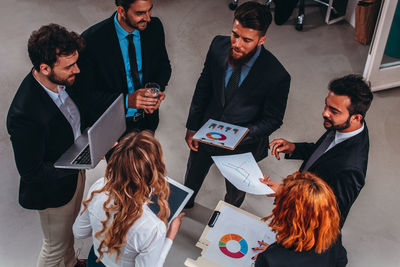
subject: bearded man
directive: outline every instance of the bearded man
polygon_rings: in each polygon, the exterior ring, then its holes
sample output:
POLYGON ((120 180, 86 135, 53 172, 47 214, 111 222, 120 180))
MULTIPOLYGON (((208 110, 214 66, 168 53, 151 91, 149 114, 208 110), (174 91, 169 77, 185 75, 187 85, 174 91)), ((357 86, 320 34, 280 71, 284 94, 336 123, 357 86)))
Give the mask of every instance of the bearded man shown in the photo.
POLYGON ((37 263, 38 267, 63 266, 69 267, 76 266, 84 266, 82 261, 78 261, 75 256, 72 226, 79 211, 85 184, 85 172, 71 169, 57 169, 53 165, 60 156, 71 146, 81 133, 90 123, 87 119, 86 108, 80 105, 80 101, 69 87, 74 83, 76 75, 80 72, 77 61, 84 42, 82 38, 76 33, 67 31, 63 26, 49 23, 31 34, 28 43, 28 51, 33 67, 18 89, 9 109, 7 117, 7 127, 13 147, 16 165, 20 175, 19 202, 22 207, 38 211, 43 233, 43 245, 37 263))
MULTIPOLYGON (((279 160, 279 153, 285 153, 285 158, 292 159, 302 159, 304 161, 299 170, 313 172, 327 182, 332 189, 337 199, 341 217, 341 226, 342 228, 350 209, 364 185, 368 162, 369 144, 369 138, 367 126, 365 120, 366 113, 373 99, 373 95, 368 84, 364 81, 362 77, 357 75, 347 75, 347 76, 331 81, 329 85, 329 93, 325 100, 325 107, 322 114, 324 121, 324 126, 327 130, 323 136, 315 143, 292 143, 284 139, 278 139, 274 140, 269 144, 272 148, 272 153, 279 160)), ((264 183, 270 186, 276 191, 280 184, 269 179, 265 179, 264 183)))
MULTIPOLYGON (((204 67, 195 89, 186 125, 187 130, 185 139, 191 151, 190 152, 184 184, 195 191, 185 208, 193 207, 195 198, 213 162, 211 156, 216 155, 225 155, 251 152, 257 161, 266 157, 268 153, 268 136, 281 126, 285 112, 290 84, 290 75, 276 58, 262 46, 266 39, 265 34, 272 20, 271 14, 264 5, 254 2, 247 2, 236 8, 231 36, 217 36, 213 39, 207 55, 204 67), (195 133, 209 118, 249 128, 249 132, 238 146, 232 151, 200 143, 193 139, 195 133)), ((226 190, 225 201, 239 207, 245 199, 245 192, 238 190, 226 179, 226 190)))
POLYGON ((125 96, 126 110, 126 126, 127 132, 138 130, 148 130, 155 131, 159 123, 159 107, 165 96, 164 91, 171 75, 171 67, 165 45, 165 38, 162 23, 157 17, 152 17, 153 4, 151 0, 115 0, 116 10, 112 16, 92 26, 83 32, 82 36, 86 42, 86 47, 82 52, 78 63, 81 69, 81 74, 77 78, 75 86, 80 92, 84 93, 85 104, 91 107, 96 117, 100 116, 104 111, 122 92, 125 96), (160 85, 160 91, 157 98, 152 93, 146 92, 145 85, 150 82, 160 85))

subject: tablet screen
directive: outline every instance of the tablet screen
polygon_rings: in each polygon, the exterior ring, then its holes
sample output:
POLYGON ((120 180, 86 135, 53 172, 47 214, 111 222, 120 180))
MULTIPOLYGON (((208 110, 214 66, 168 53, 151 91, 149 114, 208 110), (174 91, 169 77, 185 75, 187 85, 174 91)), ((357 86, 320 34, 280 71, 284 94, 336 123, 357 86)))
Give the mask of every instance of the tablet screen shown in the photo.
MULTIPOLYGON (((170 190, 170 195, 168 200, 170 211, 170 215, 168 219, 168 222, 178 215, 182 210, 186 204, 192 194, 192 190, 172 180, 173 179, 168 179, 170 190)), ((157 203, 157 195, 154 195, 151 199, 153 203, 149 204, 150 209, 156 214, 159 212, 160 208, 158 204, 157 203)))

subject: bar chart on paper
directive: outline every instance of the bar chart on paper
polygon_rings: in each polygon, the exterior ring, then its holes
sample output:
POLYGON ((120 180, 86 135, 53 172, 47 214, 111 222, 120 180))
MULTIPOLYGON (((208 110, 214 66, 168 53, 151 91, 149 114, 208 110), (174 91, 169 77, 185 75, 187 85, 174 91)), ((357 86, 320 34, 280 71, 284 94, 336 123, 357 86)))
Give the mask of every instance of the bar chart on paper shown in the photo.
POLYGON ((243 191, 253 194, 261 195, 264 194, 271 194, 275 192, 266 185, 261 183, 259 179, 263 177, 263 175, 256 161, 251 153, 243 153, 245 154, 240 154, 225 156, 211 156, 223 176, 231 182, 234 186, 243 191))
POLYGON ((240 126, 218 121, 209 119, 196 133, 193 137, 194 139, 199 141, 205 143, 221 147, 232 150, 239 144, 248 131, 248 129, 244 127, 240 127, 240 126))

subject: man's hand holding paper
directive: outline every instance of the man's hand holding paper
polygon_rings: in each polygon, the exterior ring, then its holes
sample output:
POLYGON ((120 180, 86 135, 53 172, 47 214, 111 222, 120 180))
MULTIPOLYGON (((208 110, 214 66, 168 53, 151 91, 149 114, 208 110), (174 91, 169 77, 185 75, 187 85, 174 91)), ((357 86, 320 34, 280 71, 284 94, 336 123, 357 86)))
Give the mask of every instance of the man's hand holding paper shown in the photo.
POLYGON ((231 182, 234 186, 240 190, 253 194, 262 195, 266 195, 275 194, 275 192, 267 185, 261 182, 259 178, 264 176, 261 171, 251 152, 247 153, 225 156, 211 156, 223 176, 231 182))

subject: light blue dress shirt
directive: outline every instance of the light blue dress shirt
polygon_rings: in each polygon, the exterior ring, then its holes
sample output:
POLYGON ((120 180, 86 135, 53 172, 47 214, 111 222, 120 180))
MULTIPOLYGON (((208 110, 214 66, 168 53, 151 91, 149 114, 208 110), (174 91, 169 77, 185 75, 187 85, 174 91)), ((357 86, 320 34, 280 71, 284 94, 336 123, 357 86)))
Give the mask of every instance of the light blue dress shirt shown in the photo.
POLYGON ((136 109, 128 108, 128 95, 134 92, 135 90, 141 88, 134 88, 133 78, 131 77, 129 55, 128 47, 129 43, 127 37, 129 34, 133 34, 133 42, 135 46, 136 58, 138 69, 139 77, 142 84, 143 75, 142 62, 141 45, 140 34, 139 30, 135 30, 131 33, 129 33, 122 28, 118 22, 117 17, 117 12, 114 17, 114 23, 119 42, 120 48, 122 53, 125 69, 128 88, 128 93, 126 96, 126 101, 127 112, 126 117, 130 117, 135 115, 139 111, 136 109))
MULTIPOLYGON (((247 76, 251 68, 254 64, 259 55, 261 50, 261 45, 257 50, 256 52, 250 60, 245 64, 241 67, 241 74, 239 82, 239 85, 240 87, 243 81, 247 76)), ((226 87, 231 76, 233 71, 233 69, 228 63, 227 71, 226 69, 225 76, 225 87, 226 87)))

